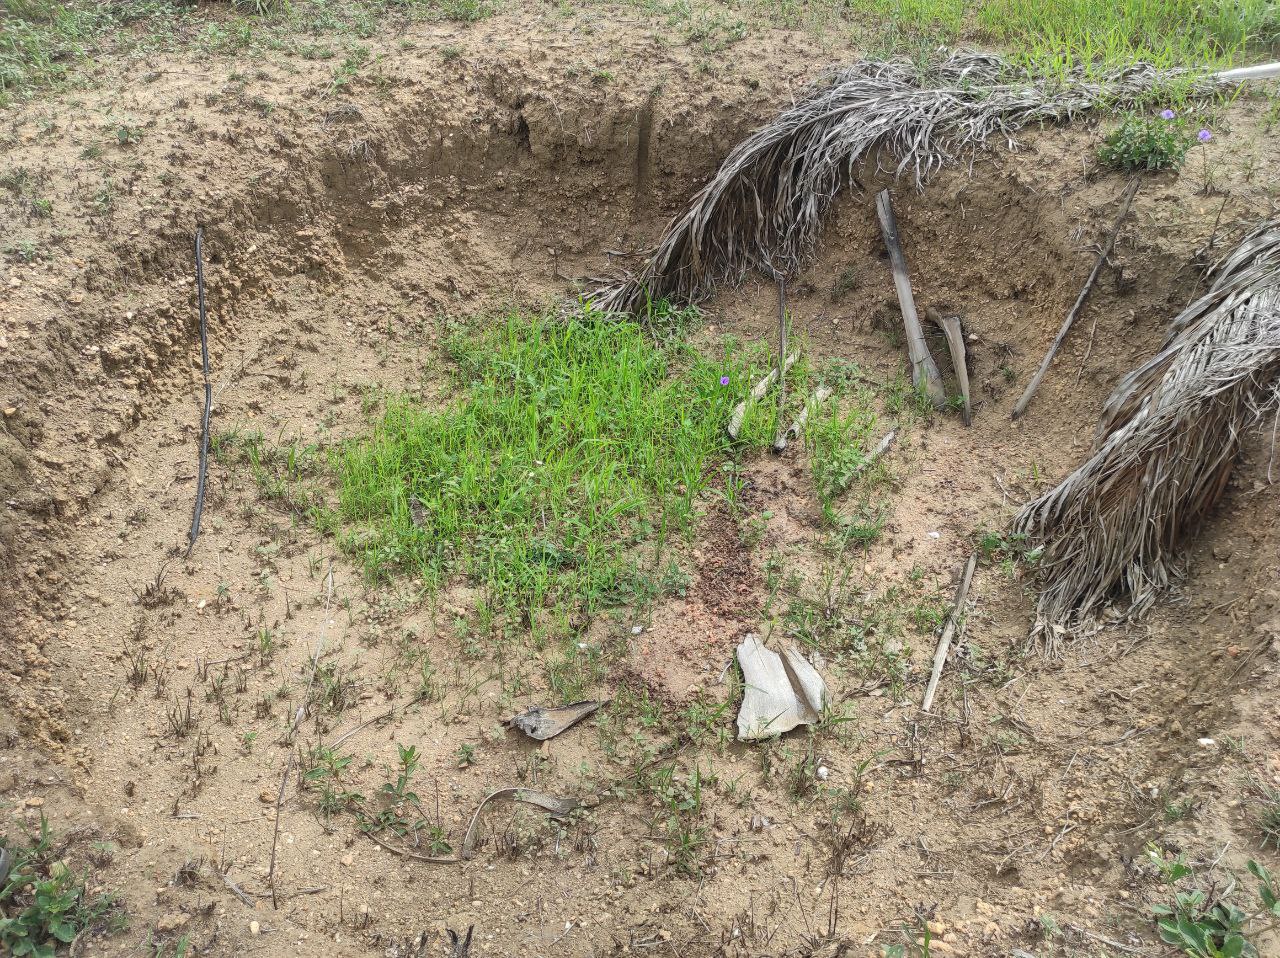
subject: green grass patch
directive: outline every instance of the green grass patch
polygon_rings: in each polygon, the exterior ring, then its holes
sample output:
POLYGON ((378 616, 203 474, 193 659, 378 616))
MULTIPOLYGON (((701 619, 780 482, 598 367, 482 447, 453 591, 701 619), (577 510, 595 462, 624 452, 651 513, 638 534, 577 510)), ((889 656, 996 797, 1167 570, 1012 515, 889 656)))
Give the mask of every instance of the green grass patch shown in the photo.
POLYGON ((653 328, 678 316, 662 309, 645 325, 584 314, 567 318, 511 314, 491 332, 455 335, 450 342, 458 399, 441 411, 407 398, 391 399, 368 437, 348 443, 335 453, 341 541, 373 577, 412 571, 434 589, 456 574, 484 586, 488 607, 534 625, 624 602, 648 589, 650 576, 659 576, 665 544, 692 531, 697 497, 707 486, 715 459, 729 451, 725 428, 734 403, 746 392, 755 371, 748 357, 730 345, 711 358, 675 338, 655 337, 653 328))
MULTIPOLYGON (((1052 75, 1079 66, 1118 66, 1142 59, 1158 66, 1213 67, 1235 63, 1252 49, 1262 51, 1280 41, 1280 8, 1271 0, 982 0, 972 6, 977 33, 1009 47, 1014 54, 1038 70, 1052 75)), ((949 8, 955 0, 940 0, 949 8)))
POLYGON ((0 944, 6 955, 53 958, 58 949, 76 939, 77 935, 93 926, 118 928, 125 918, 109 895, 91 895, 86 887, 86 875, 75 875, 59 857, 61 850, 56 847, 46 819, 42 816, 38 835, 30 837, 29 844, 0 839, 0 844, 11 858, 8 873, 0 881, 0 944))
MULTIPOLYGON (((1075 67, 1114 67, 1142 59, 1157 65, 1214 68, 1273 53, 1280 40, 1280 6, 1272 0, 856 0, 753 0, 746 5, 691 0, 628 0, 649 13, 656 28, 669 32, 669 39, 713 55, 755 31, 779 25, 819 35, 844 35, 867 55, 929 57, 939 43, 979 45, 999 49, 1035 71, 1055 76, 1075 67)), ((84 82, 98 65, 145 53, 187 49, 200 56, 275 51, 311 58, 336 54, 321 37, 369 39, 386 24, 426 20, 468 22, 485 18, 503 9, 499 0, 236 0, 229 6, 192 6, 173 0, 6 0, 0 6, 0 107, 15 95, 67 82, 84 82)))
POLYGON ((276 51, 314 59, 320 37, 368 39, 387 21, 477 21, 497 11, 497 0, 236 0, 229 7, 193 6, 174 0, 3 0, 0 4, 0 107, 17 96, 66 83, 84 83, 93 68, 103 63, 157 51, 189 50, 194 56, 276 51))
POLYGON ((938 43, 971 43, 1002 50, 1014 60, 1037 73, 1054 77, 1079 67, 1091 72, 1126 65, 1140 59, 1161 67, 1218 68, 1273 51, 1280 40, 1280 7, 1271 0, 849 0, 849 9, 872 19, 872 46, 878 54, 924 54, 938 43))

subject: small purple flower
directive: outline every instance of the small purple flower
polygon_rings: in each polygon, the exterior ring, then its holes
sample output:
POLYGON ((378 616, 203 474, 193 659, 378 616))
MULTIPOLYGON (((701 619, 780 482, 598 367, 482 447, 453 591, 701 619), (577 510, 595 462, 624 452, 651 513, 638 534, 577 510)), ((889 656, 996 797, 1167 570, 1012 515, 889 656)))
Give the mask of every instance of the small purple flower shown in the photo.
POLYGON ((1176 113, 1171 109, 1164 109, 1160 114, 1161 118, 1167 121, 1175 119, 1176 113))
POLYGON ((721 376, 719 381, 721 386, 728 386, 730 382, 730 377, 726 375, 721 376))
POLYGON ((1201 129, 1197 135, 1197 137, 1200 143, 1208 143, 1212 138, 1211 132, 1207 129, 1201 129))

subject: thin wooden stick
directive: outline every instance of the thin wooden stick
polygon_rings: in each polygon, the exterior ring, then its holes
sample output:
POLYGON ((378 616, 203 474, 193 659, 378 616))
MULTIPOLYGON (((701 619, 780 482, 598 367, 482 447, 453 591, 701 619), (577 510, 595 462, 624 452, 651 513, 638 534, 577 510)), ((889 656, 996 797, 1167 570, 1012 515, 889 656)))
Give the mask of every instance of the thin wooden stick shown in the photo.
MULTIPOLYGON (((749 403, 759 400, 765 395, 772 384, 778 377, 778 368, 772 368, 767 375, 754 385, 747 398, 736 405, 731 415, 727 430, 730 438, 736 440, 741 429, 749 403)), ((784 368, 789 369, 795 362, 797 358, 796 353, 787 357, 784 368)))
POLYGON ((926 315, 938 325, 945 334, 952 363, 963 398, 963 421, 966 426, 972 426, 970 387, 967 371, 967 354, 959 318, 953 315, 944 317, 936 310, 931 307, 926 310, 926 315))
POLYGON ((875 449, 871 452, 866 461, 858 471, 860 473, 868 469, 878 461, 888 450, 896 437, 896 428, 890 430, 881 440, 875 449))
POLYGON ((1140 180, 1136 176, 1131 179, 1122 195, 1120 212, 1096 259, 1088 278, 1039 367, 1012 412, 1012 419, 1017 420, 1022 416, 1039 386, 1044 376, 1088 298, 1106 262, 1113 250, 1120 229, 1128 213, 1140 180))
POLYGON ((962 616, 971 580, 975 570, 978 555, 976 549, 970 557, 958 587, 954 607, 947 620, 934 655, 932 672, 921 707, 923 712, 928 712, 932 705, 950 646, 962 616))
POLYGON ((806 403, 793 423, 781 434, 772 447, 775 454, 784 451, 790 440, 799 438, 806 424, 810 411, 830 397, 832 390, 824 386, 818 388, 806 403))
POLYGON ((895 285, 906 332, 909 356, 912 368, 912 380, 915 387, 922 390, 936 408, 945 404, 946 396, 937 367, 925 341, 915 304, 905 257, 901 247, 889 189, 884 189, 877 195, 876 204, 885 244, 888 250, 895 285))
POLYGON ((203 263, 203 228, 197 228, 194 242, 199 328, 203 375, 204 400, 197 486, 192 523, 189 531, 186 558, 190 557, 199 534, 204 503, 210 436, 210 422, 212 402, 212 390, 208 349, 206 308, 203 263))
POLYGON ((278 908, 275 880, 275 871, 281 813, 287 781, 292 768, 295 753, 290 748, 289 757, 281 781, 276 803, 273 833, 273 838, 268 876, 267 877, 273 909, 278 908))
POLYGON ((773 452, 781 452, 786 444, 785 434, 781 432, 786 401, 786 378, 788 350, 788 328, 786 308, 786 280, 784 275, 775 271, 778 299, 778 352, 777 365, 779 372, 778 413, 775 436, 773 447, 773 452))
POLYGON ((398 710, 406 709, 430 696, 426 692, 400 705, 396 705, 387 710, 368 719, 332 741, 328 747, 333 750, 338 749, 343 743, 356 734, 371 725, 382 720, 392 717, 398 710))

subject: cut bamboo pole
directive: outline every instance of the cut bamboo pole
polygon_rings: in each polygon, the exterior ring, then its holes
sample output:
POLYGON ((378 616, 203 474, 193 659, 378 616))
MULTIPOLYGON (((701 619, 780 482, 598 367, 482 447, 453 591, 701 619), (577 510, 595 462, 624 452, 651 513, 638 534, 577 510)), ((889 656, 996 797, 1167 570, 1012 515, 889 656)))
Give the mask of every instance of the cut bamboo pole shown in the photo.
POLYGON ((776 441, 773 446, 773 450, 776 454, 784 451, 789 442, 800 437, 806 424, 810 411, 830 397, 832 390, 824 386, 817 389, 799 413, 796 419, 776 441))
MULTIPOLYGON (((772 384, 778 377, 779 372, 777 368, 772 368, 769 373, 753 386, 746 400, 739 402, 732 411, 727 430, 730 437, 736 440, 741 429, 749 403, 762 399, 772 384)), ((795 362, 797 358, 796 353, 787 357, 784 368, 789 369, 795 362)))
POLYGON ((925 313, 945 334, 952 363, 963 398, 963 421, 966 426, 972 426, 970 388, 967 372, 967 354, 959 318, 955 316, 942 316, 936 309, 930 308, 925 313))
POLYGON ((1012 412, 1012 419, 1017 420, 1023 415, 1054 358, 1087 300, 1107 260, 1113 250, 1118 233, 1128 213, 1139 184, 1139 177, 1133 176, 1122 195, 1120 212, 1096 259, 1093 267, 1081 291, 1066 317, 1058 333, 1036 372, 1012 412))
POLYGON ((1230 69, 1212 74, 1214 80, 1221 83, 1234 83, 1262 79, 1267 79, 1280 76, 1280 61, 1250 66, 1230 69))
POLYGON ((878 194, 876 204, 883 235, 888 252, 905 328, 913 382, 916 388, 922 390, 936 408, 945 405, 946 397, 938 370, 926 343, 915 304, 906 262, 900 243, 889 190, 885 189, 878 194))
POLYGON ((976 549, 970 557, 958 587, 954 605, 945 625, 934 655, 932 672, 921 707, 923 712, 928 712, 932 705, 945 663, 947 655, 962 616, 971 580, 975 570, 978 555, 976 549))

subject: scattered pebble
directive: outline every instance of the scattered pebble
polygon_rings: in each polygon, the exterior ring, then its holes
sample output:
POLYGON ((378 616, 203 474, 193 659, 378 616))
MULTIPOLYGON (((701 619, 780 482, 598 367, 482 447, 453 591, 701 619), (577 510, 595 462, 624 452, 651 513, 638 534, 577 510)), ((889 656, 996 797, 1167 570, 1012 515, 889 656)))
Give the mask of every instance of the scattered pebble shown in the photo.
POLYGON ((256 936, 260 934, 261 927, 259 921, 254 920, 249 923, 249 930, 251 935, 256 936))

